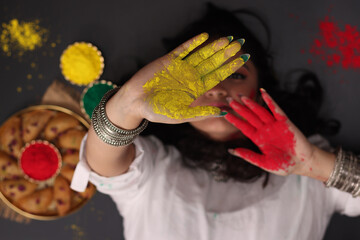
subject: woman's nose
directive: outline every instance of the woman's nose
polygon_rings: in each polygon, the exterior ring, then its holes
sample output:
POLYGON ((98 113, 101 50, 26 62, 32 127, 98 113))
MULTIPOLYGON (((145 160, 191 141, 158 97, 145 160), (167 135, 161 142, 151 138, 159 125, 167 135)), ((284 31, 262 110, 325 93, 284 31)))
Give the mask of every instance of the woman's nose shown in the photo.
POLYGON ((205 95, 205 96, 210 97, 225 97, 229 94, 228 93, 226 89, 223 85, 222 82, 220 83, 211 89, 206 92, 205 95))

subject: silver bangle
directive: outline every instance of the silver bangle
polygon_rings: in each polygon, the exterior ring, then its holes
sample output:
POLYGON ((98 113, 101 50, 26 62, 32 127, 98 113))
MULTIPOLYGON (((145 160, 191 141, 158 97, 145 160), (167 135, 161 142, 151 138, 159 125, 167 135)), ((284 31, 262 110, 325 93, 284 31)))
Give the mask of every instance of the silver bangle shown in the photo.
POLYGON ((120 88, 115 88, 108 91, 102 98, 100 102, 94 110, 92 114, 92 125, 97 136, 104 142, 113 146, 124 146, 132 143, 139 134, 147 127, 148 122, 145 118, 142 122, 139 127, 135 128, 136 129, 128 130, 122 129, 114 125, 108 118, 105 110, 105 106, 107 102, 120 88))
POLYGON ((360 159, 350 152, 345 152, 340 148, 336 153, 336 157, 334 169, 329 178, 325 183, 325 187, 333 187, 345 192, 351 193, 354 198, 360 196, 360 159))

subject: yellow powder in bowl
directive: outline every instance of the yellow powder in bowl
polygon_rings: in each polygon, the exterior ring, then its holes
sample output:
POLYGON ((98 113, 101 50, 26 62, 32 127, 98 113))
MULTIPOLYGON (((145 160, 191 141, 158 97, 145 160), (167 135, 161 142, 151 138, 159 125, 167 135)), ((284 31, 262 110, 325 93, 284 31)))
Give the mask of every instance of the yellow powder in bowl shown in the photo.
POLYGON ((69 46, 68 46, 62 54, 60 60, 60 67, 62 71, 64 78, 74 84, 79 85, 86 85, 98 79, 103 72, 104 64, 104 60, 100 52, 96 47, 89 43, 83 42, 77 42, 69 46))

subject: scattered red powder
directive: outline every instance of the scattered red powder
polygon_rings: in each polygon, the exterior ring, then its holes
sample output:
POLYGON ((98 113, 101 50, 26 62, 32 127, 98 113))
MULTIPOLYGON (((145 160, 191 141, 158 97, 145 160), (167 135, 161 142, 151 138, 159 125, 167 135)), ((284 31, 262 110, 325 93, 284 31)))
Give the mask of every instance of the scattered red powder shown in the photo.
POLYGON ((356 26, 352 26, 349 24, 345 24, 343 31, 335 21, 331 20, 329 16, 326 16, 324 20, 320 21, 319 26, 320 34, 320 38, 315 39, 309 52, 320 57, 320 59, 326 62, 327 66, 331 67, 340 66, 345 69, 356 69, 360 68, 360 32, 358 31, 356 26))
POLYGON ((40 143, 36 142, 36 143, 29 145, 24 151, 21 156, 21 167, 25 174, 31 178, 35 180, 40 180, 38 181, 46 180, 52 177, 56 173, 59 168, 59 162, 60 160, 56 152, 53 147, 49 146, 48 144, 40 143))
POLYGON ((294 145, 295 145, 294 134, 291 132, 284 116, 276 112, 274 104, 268 104, 270 109, 274 113, 274 117, 264 108, 248 98, 242 98, 242 99, 246 106, 240 104, 234 101, 229 104, 237 113, 246 119, 245 121, 229 113, 225 117, 229 122, 233 124, 258 146, 262 153, 263 154, 259 154, 247 149, 241 148, 235 149, 235 152, 240 156, 248 160, 259 167, 272 171, 282 170, 287 171, 287 167, 294 165, 291 161, 291 155, 295 154, 294 145))

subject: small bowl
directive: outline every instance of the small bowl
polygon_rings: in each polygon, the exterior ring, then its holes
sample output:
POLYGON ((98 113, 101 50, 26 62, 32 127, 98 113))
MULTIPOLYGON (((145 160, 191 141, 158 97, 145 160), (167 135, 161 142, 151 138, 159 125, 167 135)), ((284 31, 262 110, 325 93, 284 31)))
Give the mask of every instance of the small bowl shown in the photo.
POLYGON ((66 80, 75 85, 82 86, 87 85, 92 82, 99 79, 103 72, 104 66, 104 59, 100 51, 95 46, 90 43, 86 42, 75 42, 67 47, 63 52, 60 58, 60 68, 63 75, 66 80), (94 64, 91 60, 88 56, 90 54, 97 60, 94 64), (88 50, 88 54, 83 54, 84 50, 88 50), (94 71, 89 71, 92 67, 94 71), (67 62, 71 60, 71 63, 67 62), (73 51, 73 53, 70 52, 73 51))
POLYGON ((81 111, 89 122, 91 121, 91 117, 92 113, 96 106, 100 103, 101 99, 106 92, 117 87, 117 85, 112 83, 112 82, 104 80, 100 80, 102 81, 96 81, 92 83, 89 84, 82 92, 80 100, 81 111))
POLYGON ((26 179, 37 184, 42 183, 49 183, 54 180, 59 173, 62 165, 62 159, 61 155, 59 151, 54 145, 47 141, 43 140, 33 140, 22 148, 20 157, 18 163, 20 168, 23 172, 26 179))

